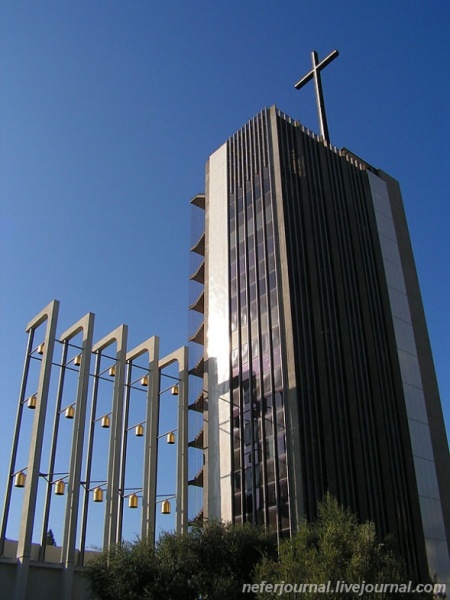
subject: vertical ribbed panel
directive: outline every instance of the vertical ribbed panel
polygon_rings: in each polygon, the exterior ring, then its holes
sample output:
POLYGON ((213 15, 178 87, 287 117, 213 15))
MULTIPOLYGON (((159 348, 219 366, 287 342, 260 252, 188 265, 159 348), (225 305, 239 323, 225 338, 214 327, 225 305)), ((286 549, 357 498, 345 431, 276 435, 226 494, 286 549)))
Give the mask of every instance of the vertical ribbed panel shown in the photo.
POLYGON ((280 116, 278 123, 289 279, 299 412, 305 513, 313 516, 318 499, 328 490, 363 519, 374 519, 381 535, 396 532, 405 559, 416 574, 420 571, 417 544, 421 537, 418 516, 411 507, 410 496, 416 493, 408 440, 404 426, 404 401, 387 290, 367 174, 357 159, 342 157, 280 116))
POLYGON ((274 239, 275 197, 272 172, 269 168, 271 152, 268 121, 269 112, 265 109, 230 139, 228 144, 229 188, 230 304, 231 375, 233 438, 233 514, 235 521, 269 525, 282 536, 290 533, 283 387, 279 308, 278 277, 275 256, 276 251, 274 239))

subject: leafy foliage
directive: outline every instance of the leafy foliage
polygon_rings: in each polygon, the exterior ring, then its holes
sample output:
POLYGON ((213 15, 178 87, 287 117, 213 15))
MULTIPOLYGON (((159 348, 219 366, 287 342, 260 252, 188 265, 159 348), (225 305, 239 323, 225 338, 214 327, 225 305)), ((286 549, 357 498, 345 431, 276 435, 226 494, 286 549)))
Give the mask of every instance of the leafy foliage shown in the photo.
MULTIPOLYGON (((294 536, 280 544, 279 560, 275 562, 265 558, 257 567, 255 575, 255 582, 267 581, 274 584, 283 582, 313 584, 326 584, 330 581, 333 587, 340 581, 349 584, 368 583, 379 584, 384 583, 405 584, 409 579, 402 564, 393 551, 388 541, 384 544, 377 539, 375 525, 371 522, 360 524, 355 515, 338 504, 336 499, 327 494, 318 507, 318 516, 315 522, 303 522, 294 536)), ((342 593, 318 591, 290 593, 289 597, 299 597, 311 599, 322 599, 347 600, 353 598, 361 598, 358 592, 353 592, 346 589, 342 593)), ((374 591, 364 593, 364 599, 379 599, 400 598, 398 593, 374 591)), ((273 592, 261 591, 256 597, 263 599, 277 597, 273 592)), ((419 594, 413 594, 414 598, 421 598, 419 594)), ((408 595, 405 593, 400 596, 407 599, 408 595)))
POLYGON ((249 526, 235 526, 212 522, 203 527, 196 527, 186 535, 167 533, 163 534, 154 548, 149 540, 139 540, 133 543, 125 543, 99 555, 88 564, 87 570, 94 598, 98 600, 154 600, 163 598, 169 600, 230 600, 242 598, 242 585, 250 581, 256 565, 264 556, 276 558, 276 541, 272 535, 260 529, 249 526))
MULTIPOLYGON (((264 599, 279 597, 279 590, 270 592, 256 585, 264 581, 273 585, 284 583, 326 585, 329 580, 334 588, 339 581, 348 584, 393 584, 406 585, 409 578, 387 539, 383 544, 377 539, 374 523, 359 523, 355 515, 338 504, 336 499, 327 494, 318 507, 318 518, 313 522, 303 522, 294 536, 282 542, 277 553, 275 536, 261 529, 247 525, 241 526, 211 522, 204 526, 197 526, 185 535, 166 533, 161 536, 155 547, 149 540, 139 540, 133 543, 125 543, 101 554, 87 565, 94 600, 206 600, 264 599), (254 584, 253 591, 243 594, 243 584, 254 584)), ((359 591, 341 588, 341 592, 328 592, 321 589, 288 593, 289 598, 348 600, 362 597, 359 591)), ((381 592, 379 587, 372 591, 366 590, 363 597, 368 600, 386 600, 410 597, 407 593, 381 592)), ((431 598, 430 594, 410 594, 416 600, 431 598)))
POLYGON ((46 538, 46 545, 56 546, 56 542, 52 529, 50 529, 47 531, 46 538))
POLYGON ((93 597, 103 600, 132 600, 142 598, 154 598, 158 596, 150 594, 148 590, 153 588, 157 592, 160 575, 154 549, 148 540, 139 540, 133 543, 126 542, 119 546, 114 547, 108 552, 103 552, 88 563, 87 572, 90 581, 93 597))

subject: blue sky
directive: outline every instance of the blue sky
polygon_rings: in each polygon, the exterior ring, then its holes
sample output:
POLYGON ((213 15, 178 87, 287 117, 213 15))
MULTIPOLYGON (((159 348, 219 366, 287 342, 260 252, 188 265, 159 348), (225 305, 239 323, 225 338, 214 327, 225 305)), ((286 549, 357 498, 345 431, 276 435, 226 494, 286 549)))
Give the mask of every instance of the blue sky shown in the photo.
POLYGON ((209 155, 261 108, 274 104, 316 132, 318 128, 312 83, 299 92, 292 85, 310 69, 310 50, 317 50, 321 58, 337 47, 341 56, 322 73, 331 142, 338 147, 344 146, 400 181, 417 265, 447 426, 450 422, 450 281, 450 212, 448 178, 450 6, 445 0, 356 2, 348 0, 286 1, 114 0, 40 1, 5 0, 0 7, 0 353, 2 418, 0 424, 0 493, 4 488, 26 340, 24 330, 28 321, 54 298, 61 300, 59 334, 89 311, 96 313, 96 340, 125 322, 129 327, 130 349, 155 333, 160 336, 163 355, 186 343, 190 233, 189 198, 204 190, 204 165, 209 155))

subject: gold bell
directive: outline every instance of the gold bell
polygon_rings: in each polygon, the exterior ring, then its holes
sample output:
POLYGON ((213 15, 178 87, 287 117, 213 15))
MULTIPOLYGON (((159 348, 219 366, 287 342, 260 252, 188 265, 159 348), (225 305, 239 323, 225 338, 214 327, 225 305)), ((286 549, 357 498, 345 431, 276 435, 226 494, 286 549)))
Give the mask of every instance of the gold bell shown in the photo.
POLYGON ((69 419, 73 419, 75 414, 75 409, 73 405, 71 405, 67 407, 65 411, 65 418, 69 419))
POLYGON ((44 342, 40 344, 39 345, 37 348, 37 353, 41 355, 45 352, 44 351, 45 343, 44 342))
POLYGON ((104 428, 109 428, 110 426, 110 419, 109 415, 106 415, 102 417, 101 422, 101 427, 104 428))
POLYGON ((80 366, 81 364, 81 354, 80 354, 76 356, 75 355, 74 362, 73 360, 75 366, 80 366))
POLYGON ((65 484, 63 480, 58 480, 55 484, 55 492, 53 492, 57 495, 64 495, 65 488, 65 484))
POLYGON ((170 514, 171 512, 171 505, 169 501, 168 500, 164 500, 162 503, 161 512, 163 514, 170 514))
POLYGON ((142 424, 138 424, 135 429, 135 435, 138 437, 142 437, 144 434, 144 429, 142 424))
POLYGON ((138 496, 134 493, 129 496, 129 502, 128 504, 129 508, 137 508, 138 506, 138 496))
POLYGON ((22 471, 20 471, 20 472, 16 474, 15 479, 14 486, 19 488, 23 488, 25 486, 26 476, 24 472, 22 471))
POLYGON ((28 398, 27 404, 28 408, 33 409, 37 408, 36 407, 37 402, 37 398, 36 394, 34 394, 28 398))
POLYGON ((103 492, 102 488, 98 487, 94 489, 93 494, 93 501, 96 502, 103 502, 103 492))
POLYGON ((169 432, 167 435, 167 444, 171 444, 171 445, 175 443, 175 437, 174 432, 169 432))
POLYGON ((142 386, 148 386, 149 382, 149 380, 148 375, 145 375, 145 376, 141 378, 140 382, 142 386))
POLYGON ((179 390, 178 385, 174 385, 171 389, 171 394, 174 395, 179 395, 179 390))
POLYGON ((116 368, 114 364, 113 366, 109 368, 109 374, 111 377, 115 377, 116 372, 116 368))

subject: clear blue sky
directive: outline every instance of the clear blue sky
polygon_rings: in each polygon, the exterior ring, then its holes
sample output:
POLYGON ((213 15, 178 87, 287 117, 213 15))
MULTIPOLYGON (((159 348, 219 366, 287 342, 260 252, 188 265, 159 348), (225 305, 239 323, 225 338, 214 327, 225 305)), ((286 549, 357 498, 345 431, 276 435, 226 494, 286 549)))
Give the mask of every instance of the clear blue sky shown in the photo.
POLYGON ((73 2, 4 0, 0 8, 0 286, 0 363, 1 375, 0 466, 0 498, 2 502, 26 339, 24 331, 27 322, 53 298, 61 300, 59 333, 90 311, 96 313, 96 340, 123 323, 129 324, 130 348, 155 334, 160 336, 163 354, 186 343, 190 230, 189 198, 204 190, 204 165, 207 157, 261 108, 274 104, 313 130, 318 130, 312 83, 298 93, 292 85, 310 68, 310 51, 316 49, 322 58, 336 47, 341 55, 322 75, 332 144, 345 147, 400 180, 413 245, 446 419, 450 426, 450 298, 449 109, 450 5, 446 0, 310 1, 78 0, 73 2))

